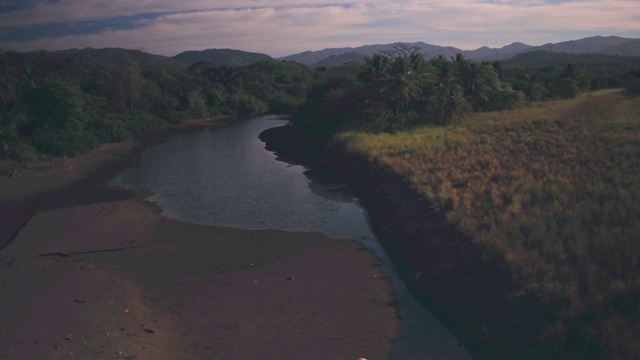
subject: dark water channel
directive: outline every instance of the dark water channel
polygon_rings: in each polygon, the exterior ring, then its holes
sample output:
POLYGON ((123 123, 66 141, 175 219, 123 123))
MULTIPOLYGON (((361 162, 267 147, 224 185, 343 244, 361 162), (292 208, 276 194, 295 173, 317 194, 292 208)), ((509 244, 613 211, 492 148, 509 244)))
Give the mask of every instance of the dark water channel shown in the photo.
POLYGON ((288 121, 274 117, 262 117, 235 123, 225 128, 200 130, 195 132, 174 134, 167 142, 148 148, 138 165, 118 175, 110 183, 118 186, 152 190, 155 195, 148 199, 160 206, 164 216, 188 222, 245 229, 271 229, 318 232, 337 237, 349 237, 362 242, 377 255, 381 264, 390 276, 401 319, 400 333, 394 344, 392 358, 400 360, 419 359, 469 359, 467 352, 459 346, 457 339, 412 297, 394 270, 392 265, 369 225, 366 212, 346 185, 327 182, 316 175, 312 176, 307 168, 278 161, 258 138, 259 133, 269 128, 284 125, 288 121))

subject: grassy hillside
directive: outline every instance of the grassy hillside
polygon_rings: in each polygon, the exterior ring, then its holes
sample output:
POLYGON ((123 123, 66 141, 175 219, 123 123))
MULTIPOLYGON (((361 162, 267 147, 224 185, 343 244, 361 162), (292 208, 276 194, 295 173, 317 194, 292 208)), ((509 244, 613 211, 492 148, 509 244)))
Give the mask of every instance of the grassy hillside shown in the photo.
POLYGON ((482 244, 496 257, 505 261, 514 277, 521 283, 523 293, 533 293, 544 299, 559 300, 568 303, 561 315, 554 333, 562 335, 568 324, 579 322, 597 332, 597 336, 620 358, 632 358, 640 354, 636 339, 640 337, 640 98, 629 99, 612 90, 582 96, 573 100, 541 103, 510 111, 473 114, 455 128, 423 128, 410 132, 394 134, 343 133, 337 137, 350 151, 362 154, 372 161, 408 179, 415 188, 438 207, 446 211, 448 220, 482 244))

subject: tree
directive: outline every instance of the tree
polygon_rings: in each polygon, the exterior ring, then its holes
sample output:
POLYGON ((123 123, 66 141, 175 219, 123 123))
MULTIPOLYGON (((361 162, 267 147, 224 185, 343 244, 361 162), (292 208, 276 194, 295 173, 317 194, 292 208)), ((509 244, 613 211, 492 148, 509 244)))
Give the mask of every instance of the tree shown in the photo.
POLYGON ((469 111, 469 105, 466 101, 455 70, 459 67, 460 63, 456 63, 456 67, 451 63, 442 55, 438 55, 430 60, 433 69, 432 84, 432 100, 437 109, 438 123, 441 125, 449 125, 457 116, 461 116, 465 114, 469 111))
POLYGON ((539 82, 538 76, 534 73, 530 74, 526 73, 524 75, 526 80, 525 84, 525 88, 523 90, 525 95, 528 102, 532 102, 540 99, 545 90, 543 85, 539 82))
POLYGON ((369 83, 374 83, 381 82, 384 78, 388 70, 389 64, 389 57, 381 53, 375 53, 371 57, 367 57, 365 60, 364 68, 359 77, 362 82, 369 83))
POLYGON ((423 66, 413 53, 409 58, 403 57, 397 57, 393 59, 390 65, 382 83, 381 93, 388 99, 396 104, 396 114, 399 114, 401 109, 405 109, 411 100, 422 95, 423 75, 422 70, 423 66))
POLYGON ((489 102, 491 95, 500 88, 500 82, 497 74, 494 68, 490 64, 483 62, 469 62, 466 68, 466 73, 462 75, 466 86, 466 90, 470 97, 472 106, 477 109, 481 108, 483 104, 489 102))
POLYGON ((502 80, 503 63, 501 61, 497 60, 496 60, 491 64, 497 74, 499 79, 502 80))
POLYGON ((375 89, 374 100, 378 100, 384 102, 394 104, 396 115, 399 115, 401 111, 407 109, 411 101, 421 96, 427 75, 428 64, 425 59, 419 48, 409 47, 399 45, 394 47, 395 51, 386 53, 376 53, 370 58, 366 59, 364 67, 359 76, 360 80, 366 83, 370 89, 375 89))
POLYGON ((223 65, 217 66, 211 66, 206 68, 201 71, 201 75, 206 79, 212 84, 221 84, 226 90, 226 91, 230 92, 241 87, 241 72, 236 68, 231 66, 223 65))
POLYGON ((577 96, 580 90, 577 79, 577 71, 575 65, 571 63, 567 65, 558 82, 558 89, 560 93, 561 97, 569 99, 577 96))
POLYGON ((209 115, 209 110, 206 102, 203 96, 200 91, 194 90, 182 96, 182 107, 187 113, 189 117, 194 118, 200 118, 205 117, 209 115))
POLYGON ((135 60, 130 60, 118 67, 113 71, 108 90, 107 97, 112 106, 119 112, 123 113, 127 112, 132 113, 137 111, 141 101, 143 82, 143 78, 139 64, 135 60))
POLYGON ((34 90, 28 98, 31 105, 31 121, 23 131, 30 136, 32 142, 40 152, 60 156, 74 155, 88 150, 97 144, 93 135, 87 131, 86 125, 96 117, 98 108, 95 104, 94 98, 82 91, 76 81, 65 78, 53 78, 42 86, 34 90))

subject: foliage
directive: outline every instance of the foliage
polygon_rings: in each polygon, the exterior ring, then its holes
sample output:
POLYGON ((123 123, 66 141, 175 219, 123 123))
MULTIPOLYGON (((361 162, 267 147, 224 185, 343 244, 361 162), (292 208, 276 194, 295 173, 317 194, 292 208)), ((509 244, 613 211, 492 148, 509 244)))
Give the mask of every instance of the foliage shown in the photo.
POLYGON ((626 92, 632 95, 640 95, 640 70, 635 70, 637 71, 632 71, 625 74, 623 78, 622 83, 626 92))
POLYGON ((186 118, 198 118, 222 114, 246 117, 268 113, 291 113, 302 103, 311 84, 313 72, 304 65, 268 60, 241 67, 225 66, 202 62, 185 69, 160 66, 142 51, 95 51, 94 50, 25 54, 11 52, 0 54, 0 157, 13 157, 25 146, 31 146, 41 153, 58 156, 68 156, 84 152, 104 142, 122 141, 135 133, 153 129, 168 123, 176 123, 186 118), (109 58, 99 62, 101 54, 109 58), (120 61, 112 61, 115 55, 120 61))
POLYGON ((245 92, 236 92, 229 96, 226 106, 230 107, 228 113, 242 117, 249 117, 259 115, 265 113, 268 109, 267 105, 263 102, 254 96, 245 92))
POLYGON ((29 96, 31 107, 31 121, 21 131, 31 139, 31 143, 41 152, 56 155, 73 155, 87 151, 96 145, 96 141, 87 128, 87 123, 97 116, 95 109, 96 100, 82 91, 77 83, 68 79, 52 79, 42 86, 33 90, 29 96))
POLYGON ((428 59, 416 48, 396 46, 394 51, 387 53, 377 53, 365 60, 364 64, 351 64, 330 69, 318 68, 314 84, 301 111, 294 118, 294 123, 313 137, 346 129, 367 129, 371 131, 398 131, 426 124, 445 126, 454 125, 473 110, 479 111, 509 109, 521 105, 524 97, 519 90, 500 80, 500 63, 475 62, 466 60, 461 54, 449 59, 441 55, 428 59))

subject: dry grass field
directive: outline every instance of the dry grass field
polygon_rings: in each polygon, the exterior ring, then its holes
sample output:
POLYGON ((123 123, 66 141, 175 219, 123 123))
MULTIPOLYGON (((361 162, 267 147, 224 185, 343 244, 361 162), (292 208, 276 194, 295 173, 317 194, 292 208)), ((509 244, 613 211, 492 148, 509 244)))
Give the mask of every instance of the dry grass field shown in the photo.
POLYGON ((448 220, 486 247, 487 251, 507 264, 514 278, 522 284, 522 293, 533 293, 541 298, 568 303, 554 331, 563 335, 566 324, 589 316, 590 324, 615 358, 630 358, 640 355, 640 273, 640 98, 628 98, 613 90, 582 95, 572 100, 536 103, 514 110, 470 115, 458 127, 446 128, 427 127, 405 133, 387 134, 342 133, 337 138, 349 151, 366 157, 372 162, 409 180, 413 186, 436 206, 446 211, 448 220))

